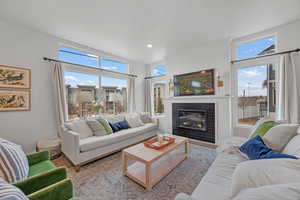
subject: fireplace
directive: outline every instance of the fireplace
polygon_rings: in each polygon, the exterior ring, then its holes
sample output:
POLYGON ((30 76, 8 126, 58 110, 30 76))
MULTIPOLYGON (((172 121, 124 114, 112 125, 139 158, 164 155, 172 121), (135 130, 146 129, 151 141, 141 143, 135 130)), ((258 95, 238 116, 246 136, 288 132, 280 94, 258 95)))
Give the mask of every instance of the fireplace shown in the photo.
POLYGON ((215 103, 172 103, 173 121, 173 134, 190 138, 204 141, 208 142, 215 143, 215 103))

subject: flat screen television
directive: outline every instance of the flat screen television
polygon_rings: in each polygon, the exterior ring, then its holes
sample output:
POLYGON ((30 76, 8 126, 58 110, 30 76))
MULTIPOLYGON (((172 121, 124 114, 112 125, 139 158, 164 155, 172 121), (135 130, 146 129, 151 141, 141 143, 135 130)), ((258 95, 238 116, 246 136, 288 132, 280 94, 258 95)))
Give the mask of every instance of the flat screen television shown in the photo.
POLYGON ((201 71, 184 74, 176 75, 174 77, 174 96, 180 96, 201 95, 214 95, 215 93, 214 73, 214 69, 210 69, 208 70, 201 70, 201 71))

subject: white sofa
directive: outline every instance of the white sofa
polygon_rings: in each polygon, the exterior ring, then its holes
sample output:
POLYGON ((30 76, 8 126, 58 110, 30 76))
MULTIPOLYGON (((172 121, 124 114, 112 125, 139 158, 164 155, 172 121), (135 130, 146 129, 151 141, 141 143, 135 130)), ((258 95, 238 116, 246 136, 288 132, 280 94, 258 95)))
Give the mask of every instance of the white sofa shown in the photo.
MULTIPOLYGON (((249 186, 253 179, 249 182, 248 178, 251 177, 253 178, 252 174, 247 174, 248 167, 245 172, 245 165, 251 166, 250 169, 254 169, 250 173, 257 173, 262 168, 266 167, 267 175, 260 177, 267 177, 263 182, 273 181, 270 179, 281 179, 276 171, 288 172, 292 172, 295 174, 299 174, 294 172, 298 170, 300 172, 300 161, 298 160, 289 159, 289 161, 282 159, 272 159, 251 161, 237 149, 237 148, 249 138, 245 137, 251 132, 251 128, 245 128, 239 136, 233 136, 224 141, 217 149, 217 157, 203 178, 191 195, 181 193, 176 196, 175 200, 218 200, 245 199, 261 200, 272 199, 276 194, 280 196, 280 190, 275 188, 279 186, 285 186, 285 184, 279 183, 281 184, 268 185, 261 182, 261 186, 269 188, 274 187, 274 190, 270 189, 270 193, 261 194, 264 188, 260 187, 250 187, 239 193, 238 197, 232 198, 233 185, 240 188, 241 182, 238 182, 241 174, 246 174, 244 178, 244 185, 249 186), (289 165, 286 163, 291 163, 291 168, 284 166, 284 170, 274 169, 270 169, 274 165, 272 161, 284 163, 282 165, 289 165), (244 171, 237 176, 235 171, 237 168, 242 169, 243 167, 244 171), (259 163, 264 166, 257 167, 260 169, 253 168, 254 162, 259 163), (265 195, 270 197, 269 198, 261 197, 265 195), (263 164, 268 163, 267 166, 263 164)), ((297 157, 299 157, 300 149, 299 128, 298 130, 298 136, 294 136, 294 138, 298 137, 298 139, 293 141, 293 138, 290 140, 292 144, 290 146, 298 151, 297 157)), ((296 192, 293 185, 286 185, 286 188, 297 193, 296 195, 300 194, 300 189, 296 192)), ((300 176, 296 176, 292 182, 294 185, 295 181, 300 187, 300 176)), ((292 197, 283 199, 300 199, 292 197)), ((258 178, 254 181, 259 181, 258 178)), ((291 179, 288 180, 289 184, 291 179)))
MULTIPOLYGON (((135 128, 131 128, 119 131, 118 132, 103 136, 92 136, 84 138, 81 138, 79 133, 77 133, 68 129, 63 125, 61 133, 62 143, 62 151, 67 158, 75 165, 77 171, 79 171, 81 166, 88 163, 110 154, 119 151, 128 146, 138 143, 154 136, 157 134, 158 124, 155 120, 151 120, 151 123, 144 123, 144 125, 135 128)), ((117 121, 125 120, 125 115, 118 115, 116 116, 104 116, 108 121, 113 123, 117 121)))

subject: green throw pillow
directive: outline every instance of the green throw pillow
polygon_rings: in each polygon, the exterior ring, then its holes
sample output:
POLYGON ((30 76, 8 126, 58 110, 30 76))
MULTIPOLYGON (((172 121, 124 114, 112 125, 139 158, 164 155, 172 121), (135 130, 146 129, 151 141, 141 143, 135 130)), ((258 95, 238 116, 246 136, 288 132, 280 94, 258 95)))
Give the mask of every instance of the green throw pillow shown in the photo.
POLYGON ((268 121, 266 122, 265 122, 257 127, 255 131, 250 137, 251 138, 253 138, 257 136, 263 137, 268 131, 269 130, 273 127, 279 125, 280 123, 272 121, 268 121))
POLYGON ((103 126, 106 131, 107 134, 109 134, 113 133, 113 131, 108 122, 106 122, 108 121, 102 118, 97 118, 96 120, 103 126))

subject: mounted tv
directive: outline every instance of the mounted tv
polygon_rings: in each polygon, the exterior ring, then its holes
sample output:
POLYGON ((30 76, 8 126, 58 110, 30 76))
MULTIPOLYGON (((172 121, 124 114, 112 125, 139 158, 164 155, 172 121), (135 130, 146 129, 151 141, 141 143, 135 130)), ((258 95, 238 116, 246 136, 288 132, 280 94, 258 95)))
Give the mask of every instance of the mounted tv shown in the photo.
POLYGON ((214 69, 210 69, 208 70, 203 70, 196 72, 184 74, 176 75, 174 77, 174 96, 182 96, 203 95, 214 95, 215 93, 214 78, 214 69))

